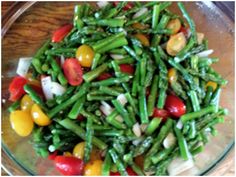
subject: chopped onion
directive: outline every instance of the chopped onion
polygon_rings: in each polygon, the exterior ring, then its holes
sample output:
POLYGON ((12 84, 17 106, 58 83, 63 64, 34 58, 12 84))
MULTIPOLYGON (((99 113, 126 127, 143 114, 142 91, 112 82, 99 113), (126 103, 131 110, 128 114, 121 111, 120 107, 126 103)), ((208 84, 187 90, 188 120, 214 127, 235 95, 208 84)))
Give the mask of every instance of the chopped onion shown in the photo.
POLYGON ((56 82, 52 82, 51 90, 53 94, 56 94, 54 95, 59 96, 63 94, 63 92, 64 94, 66 90, 63 86, 56 82))
POLYGON ((194 163, 193 159, 183 160, 184 159, 177 157, 179 158, 175 158, 169 165, 167 169, 169 175, 171 176, 175 176, 193 167, 194 167, 194 163))
POLYGON ((25 58, 20 58, 18 64, 16 72, 19 76, 23 76, 24 77, 27 73, 29 69, 32 59, 32 57, 23 57, 25 58))
POLYGON ((45 97, 47 100, 53 99, 52 86, 52 84, 51 77, 49 76, 45 77, 44 76, 41 80, 42 89, 45 97))
POLYGON ((144 8, 142 8, 137 12, 133 15, 133 19, 137 18, 141 16, 147 12, 148 12, 148 10, 145 6, 144 8))
POLYGON ((136 146, 140 144, 143 140, 143 138, 139 138, 134 140, 133 139, 132 144, 136 146))
POLYGON ((182 129, 183 128, 183 124, 180 118, 179 120, 176 125, 176 126, 178 129, 182 129))
POLYGON ((145 132, 146 128, 147 128, 148 124, 141 124, 140 127, 142 132, 145 132))
POLYGON ((123 105, 125 105, 127 102, 127 100, 124 94, 121 94, 117 96, 117 100, 123 105))
POLYGON ((167 149, 174 145, 176 142, 176 138, 172 132, 170 132, 166 137, 163 142, 163 146, 167 149))
POLYGON ((60 61, 61 67, 62 67, 65 61, 65 58, 62 54, 60 57, 60 61))
POLYGON ((97 2, 98 7, 101 8, 102 8, 108 5, 109 3, 106 1, 101 1, 97 2))
POLYGON ((117 54, 110 54, 111 57, 116 60, 117 59, 123 59, 125 57, 123 55, 117 54))
POLYGON ((147 176, 150 176, 154 174, 156 172, 150 171, 148 171, 146 172, 143 173, 147 176))
POLYGON ((141 131, 139 123, 138 122, 134 124, 132 129, 134 134, 138 137, 142 136, 141 135, 141 131))
POLYGON ((208 50, 206 50, 201 52, 197 54, 196 55, 196 56, 201 57, 207 57, 215 51, 211 49, 208 50))
POLYGON ((111 114, 114 109, 107 103, 105 101, 101 101, 102 105, 101 104, 100 109, 104 115, 109 116, 107 115, 111 114))

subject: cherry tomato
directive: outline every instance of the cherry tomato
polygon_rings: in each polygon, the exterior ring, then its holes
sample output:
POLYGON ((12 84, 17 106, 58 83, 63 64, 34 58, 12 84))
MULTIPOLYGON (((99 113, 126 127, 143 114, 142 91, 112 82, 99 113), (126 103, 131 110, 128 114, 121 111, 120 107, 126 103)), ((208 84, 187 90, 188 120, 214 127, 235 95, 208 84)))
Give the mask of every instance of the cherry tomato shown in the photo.
POLYGON ((168 79, 169 83, 173 83, 176 82, 177 78, 177 72, 175 68, 170 68, 168 71, 168 79))
POLYGON ((182 25, 179 31, 180 32, 182 32, 185 36, 187 39, 189 35, 189 28, 188 27, 184 27, 182 25))
MULTIPOLYGON (((127 167, 126 170, 129 176, 138 176, 133 170, 131 167, 127 167)), ((119 172, 110 172, 110 176, 121 176, 119 172)))
POLYGON ((79 143, 74 147, 73 151, 73 155, 78 158, 83 159, 84 158, 84 154, 85 142, 81 142, 79 143))
POLYGON ((176 34, 180 29, 181 27, 181 23, 179 19, 177 18, 175 19, 173 19, 169 21, 166 28, 172 30, 172 34, 176 34))
POLYGON ((97 80, 102 81, 100 80, 105 80, 112 77, 112 75, 108 73, 103 73, 99 76, 98 76, 97 80))
POLYGON ((79 62, 82 67, 91 67, 93 60, 94 56, 94 52, 92 48, 90 46, 86 45, 82 45, 77 49, 76 54, 76 58, 77 58, 79 62))
POLYGON ((63 153, 63 156, 73 156, 71 152, 67 151, 63 153))
POLYGON ((43 91, 41 86, 38 86, 29 84, 36 93, 43 99, 45 98, 43 91))
POLYGON ((174 35, 170 36, 170 37, 167 43, 166 48, 168 54, 172 56, 176 56, 186 45, 186 38, 182 32, 181 32, 179 33, 178 33, 174 35))
POLYGON ((81 67, 77 59, 73 58, 68 58, 70 59, 66 59, 63 65, 63 69, 65 76, 67 79, 70 85, 75 86, 77 86, 81 84, 83 80, 83 72, 81 67))
POLYGON ((27 78, 26 80, 25 78, 20 76, 15 76, 17 77, 14 77, 9 86, 10 97, 9 100, 11 101, 15 101, 22 97, 26 92, 24 90, 24 86, 27 82, 27 78))
POLYGON ((101 152, 99 151, 100 150, 94 147, 93 148, 90 156, 90 160, 93 161, 97 160, 101 160, 101 152))
POLYGON ((213 89, 214 92, 217 87, 217 83, 212 81, 208 81, 205 86, 205 88, 206 90, 208 86, 211 86, 213 89))
POLYGON ((86 164, 84 170, 84 176, 101 176, 102 168, 103 161, 101 160, 93 160, 95 161, 91 161, 86 164))
POLYGON ((23 110, 30 111, 34 103, 30 96, 27 94, 25 94, 21 100, 20 104, 21 110, 23 110))
POLYGON ((128 64, 121 64, 119 65, 120 67, 121 72, 128 73, 128 74, 133 75, 135 70, 134 71, 134 67, 132 65, 128 64))
POLYGON ((58 153, 57 149, 55 152, 54 150, 54 152, 49 154, 48 157, 49 160, 54 160, 56 157, 58 153))
POLYGON ((169 112, 167 110, 163 109, 154 108, 153 114, 152 117, 161 117, 163 122, 165 122, 167 118, 169 118, 171 116, 169 112))
MULTIPOLYGON (((123 8, 123 10, 128 10, 132 8, 133 6, 134 5, 130 2, 128 2, 123 8)), ((114 4, 112 5, 117 6, 119 3, 119 1, 116 1, 112 3, 114 4)))
POLYGON ((138 39, 141 43, 142 45, 147 47, 151 45, 150 44, 148 37, 146 35, 138 33, 139 34, 135 34, 134 37, 138 39))
POLYGON ((165 105, 165 109, 172 115, 175 117, 179 117, 186 113, 186 107, 184 103, 181 99, 174 95, 168 95, 166 99, 165 105))
POLYGON ((29 112, 27 111, 16 110, 16 111, 11 112, 10 117, 10 122, 13 129, 17 134, 23 137, 30 135, 31 131, 32 132, 34 124, 31 116, 29 112))
POLYGON ((31 115, 35 123, 40 126, 46 126, 52 123, 51 122, 51 121, 49 117, 45 114, 37 104, 34 104, 31 109, 31 115))
POLYGON ((55 166, 58 171, 64 175, 69 175, 67 176, 76 175, 82 175, 84 167, 84 163, 81 159, 71 156, 56 156, 56 158, 54 160, 55 166))
POLYGON ((65 36, 70 32, 73 27, 73 26, 72 24, 68 24, 66 25, 62 27, 61 27, 54 32, 52 36, 52 42, 56 43, 62 41, 60 40, 64 39, 65 36))

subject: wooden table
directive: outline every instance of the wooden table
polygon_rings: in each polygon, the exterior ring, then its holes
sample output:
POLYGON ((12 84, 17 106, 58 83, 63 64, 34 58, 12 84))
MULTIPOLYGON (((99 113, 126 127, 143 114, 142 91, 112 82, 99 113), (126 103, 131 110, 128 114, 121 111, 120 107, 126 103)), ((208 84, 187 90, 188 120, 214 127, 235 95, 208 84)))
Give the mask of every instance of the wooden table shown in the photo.
MULTIPOLYGON (((230 153, 226 159, 225 158, 224 164, 218 165, 218 167, 216 168, 218 168, 217 172, 211 173, 212 176, 216 176, 218 175, 218 171, 220 175, 221 174, 220 171, 222 171, 224 172, 224 176, 234 176, 235 174, 235 163, 234 159, 235 155, 235 151, 234 149, 231 153, 231 155, 230 153)), ((15 2, 13 1, 4 1, 6 2, 2 2, 1 8, 2 12, 2 18, 4 15, 11 6, 14 5, 15 2)), ((1 168, 2 169, 1 171, 1 175, 4 176, 8 175, 5 171, 5 170, 1 168)), ((3 156, 2 154, 2 158, 6 158, 6 157, 5 153, 3 156)))

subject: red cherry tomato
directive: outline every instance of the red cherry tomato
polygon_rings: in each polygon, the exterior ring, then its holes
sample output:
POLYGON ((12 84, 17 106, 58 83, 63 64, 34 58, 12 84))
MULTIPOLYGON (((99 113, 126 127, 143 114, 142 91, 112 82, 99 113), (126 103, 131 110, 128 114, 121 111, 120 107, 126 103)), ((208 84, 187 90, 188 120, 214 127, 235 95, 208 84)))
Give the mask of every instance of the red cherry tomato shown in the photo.
POLYGON ((54 160, 56 158, 58 151, 57 150, 52 153, 48 155, 48 159, 50 160, 54 160))
POLYGON ((34 84, 29 84, 36 93, 43 99, 45 98, 44 95, 42 88, 40 86, 32 85, 34 84))
POLYGON ((25 92, 23 87, 25 87, 23 86, 27 83, 27 79, 24 79, 26 78, 19 76, 15 76, 17 77, 14 77, 9 86, 10 97, 9 100, 11 101, 15 101, 22 97, 26 92, 25 92))
POLYGON ((103 73, 99 76, 98 76, 97 80, 102 81, 100 80, 105 80, 112 77, 112 75, 108 73, 103 73))
POLYGON ((52 42, 56 43, 61 41, 71 30, 73 27, 73 25, 72 24, 68 24, 66 25, 62 27, 61 27, 54 32, 52 36, 52 42))
POLYGON ((77 86, 81 84, 83 80, 83 72, 78 60, 74 58, 68 58, 70 59, 66 59, 63 65, 63 69, 65 76, 67 79, 70 85, 75 86, 77 86))
MULTIPOLYGON (((129 176, 138 176, 133 170, 131 167, 127 167, 126 170, 129 176)), ((119 172, 110 172, 110 176, 121 176, 119 172)))
POLYGON ((126 64, 121 64, 120 66, 119 64, 121 72, 127 73, 133 75, 134 71, 134 67, 132 65, 126 64))
MULTIPOLYGON (((123 8, 123 10, 128 10, 132 8, 133 6, 134 5, 130 2, 128 2, 123 8)), ((112 5, 117 6, 119 3, 119 1, 116 1, 112 3, 114 4, 112 5)))
POLYGON ((190 28, 186 27, 181 26, 180 30, 178 31, 183 33, 185 37, 188 37, 189 35, 189 29, 190 28))
POLYGON ((82 175, 84 167, 84 163, 83 160, 80 159, 72 156, 56 156, 54 160, 55 166, 58 171, 64 175, 69 175, 67 176, 76 175, 82 175))
POLYGON ((161 117, 163 122, 165 122, 167 118, 171 116, 169 112, 167 110, 163 109, 154 108, 154 109, 152 117, 161 117))
POLYGON ((186 107, 184 103, 181 99, 174 95, 168 95, 166 99, 165 105, 165 109, 172 115, 175 117, 179 117, 186 113, 186 107))

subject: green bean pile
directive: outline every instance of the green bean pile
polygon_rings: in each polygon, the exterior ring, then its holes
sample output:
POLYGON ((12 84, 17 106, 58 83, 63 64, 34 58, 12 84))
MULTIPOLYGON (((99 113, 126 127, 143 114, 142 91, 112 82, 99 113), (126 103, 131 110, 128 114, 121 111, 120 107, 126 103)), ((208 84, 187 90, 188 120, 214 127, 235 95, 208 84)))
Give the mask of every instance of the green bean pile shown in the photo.
POLYGON ((110 171, 117 171, 122 175, 128 175, 125 167, 130 166, 136 174, 141 175, 149 174, 156 175, 168 175, 167 167, 174 158, 180 157, 185 160, 192 158, 203 150, 204 146, 209 141, 209 135, 217 135, 215 125, 224 121, 223 116, 227 114, 227 110, 219 106, 220 94, 222 85, 226 85, 227 81, 211 67, 211 64, 216 63, 219 59, 208 57, 198 57, 197 54, 208 49, 208 42, 206 38, 199 44, 197 40, 197 34, 194 21, 190 17, 182 3, 177 4, 184 17, 172 13, 168 8, 172 2, 150 2, 143 4, 136 1, 131 9, 124 11, 123 8, 128 2, 120 2, 115 7, 110 3, 104 7, 99 9, 85 3, 76 6, 74 15, 73 28, 69 34, 59 43, 54 43, 49 40, 38 51, 33 58, 32 65, 33 76, 37 78, 41 74, 51 76, 53 80, 64 86, 67 90, 63 95, 55 97, 51 100, 44 102, 28 84, 24 88, 33 101, 39 105, 52 121, 50 125, 45 127, 35 126, 33 133, 32 143, 37 154, 43 157, 47 157, 49 153, 56 150, 60 153, 71 151, 78 142, 85 141, 85 152, 84 161, 88 162, 93 148, 101 149, 104 159, 102 170, 102 175, 109 175, 110 171), (83 68, 83 83, 77 87, 69 85, 62 69, 54 59, 55 57, 76 58, 76 49, 83 44, 91 46, 95 54, 91 68, 83 68), (165 48, 166 44, 173 32, 166 27, 169 21, 176 18, 180 20, 183 27, 189 27, 190 35, 187 39, 185 47, 174 56, 169 55, 165 48), (153 118, 153 108, 164 109, 167 95, 173 94, 179 97, 186 106, 186 113, 179 118, 168 117, 165 122, 160 118, 153 118), (171 131, 177 140, 170 148, 163 147, 163 141, 171 131), (105 101, 114 108, 111 114, 106 116, 100 111, 101 101, 105 101), (133 35, 138 33, 146 34, 150 40, 150 45, 146 46, 133 35), (134 69, 134 75, 121 72, 119 65, 130 64, 134 69), (136 123, 145 127, 140 136, 134 135, 133 128, 136 123), (174 82, 169 82, 168 72, 171 68, 175 70, 176 74, 174 82), (112 73, 112 77, 100 81, 96 79, 104 72, 112 73), (131 17, 143 7, 149 8, 147 12, 136 18, 131 17), (144 156, 143 168, 136 164, 134 159, 139 156, 144 156), (117 98, 122 93, 128 101, 123 105, 117 98), (122 55, 123 59, 111 59, 110 54, 122 55), (134 27, 134 23, 141 23, 146 29, 138 29, 134 27), (207 86, 208 81, 216 83, 217 87, 207 86), (82 121, 76 120, 79 115, 86 118, 82 121), (121 115, 122 121, 115 118, 121 115), (177 123, 182 124, 182 128, 178 127, 177 123))

